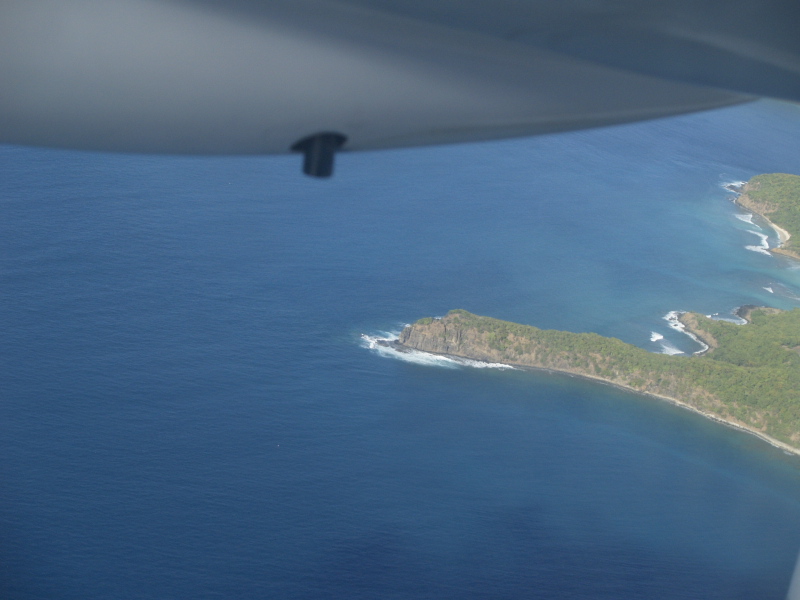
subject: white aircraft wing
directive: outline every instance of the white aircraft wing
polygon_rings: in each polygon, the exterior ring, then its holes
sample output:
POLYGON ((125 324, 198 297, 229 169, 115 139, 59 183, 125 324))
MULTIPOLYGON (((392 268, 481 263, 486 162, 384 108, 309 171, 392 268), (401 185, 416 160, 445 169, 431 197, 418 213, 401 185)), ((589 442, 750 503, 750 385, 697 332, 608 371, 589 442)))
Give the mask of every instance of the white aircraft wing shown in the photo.
POLYGON ((305 152, 309 173, 326 175, 325 166, 310 164, 316 151, 325 163, 336 149, 356 150, 477 140, 553 132, 638 120, 723 106, 765 96, 800 101, 800 4, 795 0, 729 1, 707 0, 273 0, 1 0, 0 11, 0 143, 145 153, 246 154, 305 152))

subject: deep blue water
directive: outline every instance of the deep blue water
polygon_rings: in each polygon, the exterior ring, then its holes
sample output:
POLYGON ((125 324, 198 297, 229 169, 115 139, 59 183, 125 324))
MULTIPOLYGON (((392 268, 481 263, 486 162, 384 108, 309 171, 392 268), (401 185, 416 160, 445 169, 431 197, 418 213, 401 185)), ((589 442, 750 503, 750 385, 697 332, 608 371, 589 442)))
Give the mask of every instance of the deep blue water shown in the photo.
POLYGON ((0 597, 12 599, 169 598, 783 598, 800 548, 800 461, 755 439, 669 405, 564 376, 413 364, 366 350, 359 335, 398 330, 406 322, 456 308, 544 327, 599 332, 659 352, 662 342, 691 353, 697 347, 661 318, 671 309, 726 313, 745 303, 800 307, 800 266, 744 247, 759 244, 756 227, 741 220, 722 183, 766 172, 800 173, 800 108, 770 103, 613 128, 487 144, 342 155, 332 181, 314 181, 299 175, 299 157, 203 158, 125 156, 0 147, 0 456, 0 597))

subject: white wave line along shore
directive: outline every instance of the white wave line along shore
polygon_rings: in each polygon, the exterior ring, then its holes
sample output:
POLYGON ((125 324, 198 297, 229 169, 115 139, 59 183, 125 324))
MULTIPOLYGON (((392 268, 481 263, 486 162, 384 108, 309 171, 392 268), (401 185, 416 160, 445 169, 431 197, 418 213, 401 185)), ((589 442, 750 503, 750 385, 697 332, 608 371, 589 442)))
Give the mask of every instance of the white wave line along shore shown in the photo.
POLYGON ((377 353, 382 356, 416 364, 449 368, 467 367, 472 368, 486 368, 506 370, 516 370, 513 366, 500 363, 493 363, 463 358, 444 356, 412 349, 400 351, 386 344, 397 341, 400 333, 382 332, 382 335, 371 336, 366 334, 361 334, 361 345, 377 353))
POLYGON ((762 229, 760 226, 753 222, 753 214, 749 213, 738 213, 734 215, 737 219, 757 228, 762 229))
POLYGON ((746 249, 764 254, 768 256, 772 256, 769 250, 768 236, 760 232, 749 230, 747 232, 755 235, 760 238, 761 242, 758 246, 750 245, 745 246, 746 249))
POLYGON ((710 347, 702 341, 694 334, 686 329, 685 325, 679 321, 679 316, 687 311, 670 311, 662 318, 667 321, 670 327, 688 336, 701 346, 700 350, 694 352, 693 354, 697 355, 706 352, 710 347))

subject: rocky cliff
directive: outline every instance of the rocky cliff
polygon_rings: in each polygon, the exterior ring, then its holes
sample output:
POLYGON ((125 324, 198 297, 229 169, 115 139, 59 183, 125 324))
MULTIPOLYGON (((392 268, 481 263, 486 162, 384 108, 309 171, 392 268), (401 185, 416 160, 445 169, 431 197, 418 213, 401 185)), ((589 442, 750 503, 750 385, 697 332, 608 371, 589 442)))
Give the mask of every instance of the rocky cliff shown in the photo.
POLYGON ((756 326, 744 326, 712 320, 693 313, 685 313, 680 321, 711 348, 704 356, 670 356, 655 354, 615 339, 594 334, 547 330, 475 315, 462 310, 452 311, 442 318, 425 318, 403 329, 397 347, 478 360, 562 372, 599 380, 632 390, 665 398, 713 418, 750 431, 775 444, 795 451, 800 439, 800 357, 793 350, 800 345, 800 310, 787 312, 755 309, 756 326), (785 338, 776 340, 777 331, 785 338))
POLYGON ((613 338, 606 338, 596 334, 546 330, 475 315, 461 310, 454 310, 441 319, 425 318, 401 331, 398 343, 402 346, 428 352, 478 360, 562 372, 600 380, 640 392, 678 398, 700 409, 709 410, 719 407, 719 401, 707 390, 686 383, 680 373, 681 358, 656 355, 613 338), (658 364, 663 359, 672 360, 658 364))

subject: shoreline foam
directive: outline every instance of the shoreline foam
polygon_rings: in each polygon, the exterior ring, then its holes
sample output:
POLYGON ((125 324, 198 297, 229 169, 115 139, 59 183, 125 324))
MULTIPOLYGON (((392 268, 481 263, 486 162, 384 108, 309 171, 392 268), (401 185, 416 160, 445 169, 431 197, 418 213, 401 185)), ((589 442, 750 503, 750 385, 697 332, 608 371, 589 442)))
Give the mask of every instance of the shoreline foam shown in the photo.
POLYGON ((688 311, 675 310, 677 311, 670 311, 662 318, 668 322, 669 327, 689 337, 694 341, 701 346, 701 349, 693 352, 692 354, 698 356, 703 354, 711 349, 711 345, 707 343, 687 326, 681 319, 681 316, 688 311))
POLYGON ((724 186, 727 190, 736 194, 736 197, 732 201, 741 208, 756 214, 760 216, 777 234, 779 242, 775 248, 767 248, 764 250, 771 253, 775 253, 792 258, 796 260, 800 260, 800 255, 790 250, 786 250, 784 247, 791 238, 791 234, 787 231, 774 223, 764 214, 758 210, 754 206, 742 201, 742 197, 747 195, 747 184, 740 186, 735 186, 739 189, 737 192, 732 184, 724 186))

